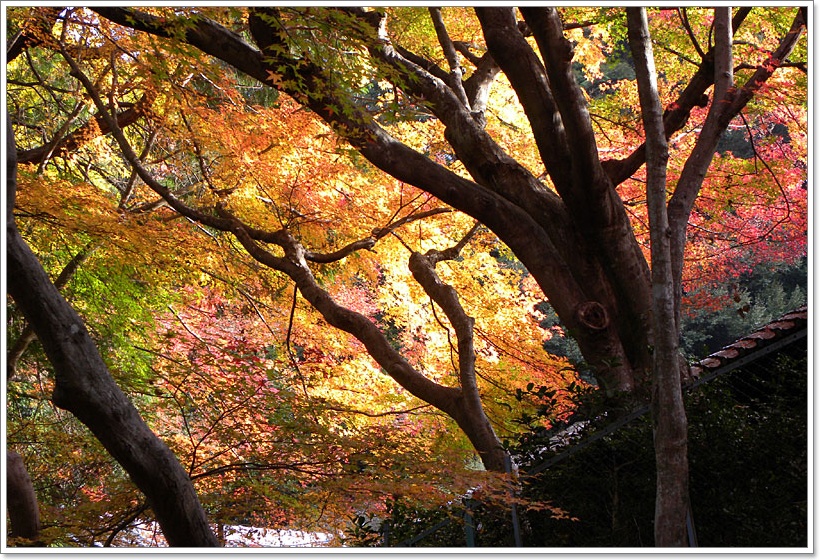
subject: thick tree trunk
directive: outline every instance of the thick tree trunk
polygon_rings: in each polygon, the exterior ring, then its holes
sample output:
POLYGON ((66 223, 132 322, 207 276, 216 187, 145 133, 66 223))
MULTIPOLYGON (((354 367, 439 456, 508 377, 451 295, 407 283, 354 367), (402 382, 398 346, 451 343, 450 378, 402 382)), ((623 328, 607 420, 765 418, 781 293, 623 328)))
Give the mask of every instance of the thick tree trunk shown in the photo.
POLYGON ((658 94, 655 68, 645 8, 627 8, 629 41, 636 70, 643 121, 646 135, 647 199, 650 227, 653 312, 652 414, 656 469, 655 546, 687 546, 686 518, 689 504, 688 489, 687 424, 682 395, 677 324, 675 312, 678 299, 675 294, 671 257, 671 232, 668 221, 666 203, 666 174, 668 159, 668 151, 663 122, 663 111, 658 94))
POLYGON ((7 510, 11 527, 10 536, 33 540, 38 537, 41 526, 37 500, 33 486, 21 456, 15 452, 7 450, 6 469, 7 510))
MULTIPOLYGON (((471 111, 472 90, 454 83, 452 74, 392 43, 383 13, 350 8, 345 13, 357 17, 367 33, 355 35, 366 43, 374 64, 403 77, 403 92, 423 103, 445 126, 445 138, 473 180, 464 178, 391 136, 377 121, 349 99, 345 91, 329 87, 328 69, 308 55, 292 54, 280 32, 281 15, 276 8, 251 8, 246 30, 256 45, 206 17, 186 25, 182 37, 174 21, 131 9, 94 7, 99 15, 134 29, 186 42, 268 85, 270 72, 282 76, 280 87, 338 130, 372 164, 396 178, 421 189, 486 225, 509 247, 532 274, 607 389, 633 390, 648 386, 652 364, 654 298, 649 269, 634 234, 624 204, 615 188, 645 162, 646 150, 642 146, 623 161, 602 165, 584 95, 574 79, 572 45, 564 35, 559 15, 555 8, 527 7, 520 9, 540 52, 540 58, 523 33, 513 8, 476 8, 489 54, 509 79, 527 115, 550 185, 536 177, 498 145, 471 111), (346 111, 331 110, 342 105, 346 111)), ((708 162, 701 154, 715 150, 701 141, 684 169, 668 211, 672 230, 672 270, 675 279, 673 295, 679 293, 686 222, 708 162)), ((774 55, 737 94, 722 119, 708 119, 701 135, 716 143, 722 131, 789 53, 805 24, 801 15, 774 55)), ((665 136, 684 125, 693 107, 706 105, 705 93, 712 82, 714 60, 722 51, 716 44, 663 120, 665 136)), ((425 383, 407 375, 405 364, 389 358, 392 375, 425 390, 425 383)), ((347 330, 353 324, 342 311, 328 308, 334 326, 347 330)), ((306 298, 318 308, 327 307, 326 296, 300 287, 306 298)), ((445 49, 452 55, 444 27, 436 28, 445 49)), ((734 24, 741 24, 749 9, 739 9, 734 24)), ((430 398, 442 402, 440 389, 434 389, 430 398)))
POLYGON ((149 429, 136 410, 114 381, 80 317, 61 296, 36 258, 18 232, 13 213, 16 185, 16 153, 11 122, 8 118, 7 165, 7 244, 8 290, 36 333, 55 371, 55 387, 52 398, 54 404, 71 412, 89 428, 111 454, 123 467, 137 486, 148 498, 165 536, 171 546, 217 546, 218 542, 209 526, 190 479, 169 448, 149 429))
MULTIPOLYGON (((29 346, 36 338, 36 334, 30 325, 26 325, 18 338, 7 352, 7 380, 11 380, 16 373, 17 364, 25 353, 29 346)), ((54 281, 54 285, 59 291, 63 288, 81 265, 95 249, 96 245, 94 242, 88 244, 75 255, 64 268, 54 281)))

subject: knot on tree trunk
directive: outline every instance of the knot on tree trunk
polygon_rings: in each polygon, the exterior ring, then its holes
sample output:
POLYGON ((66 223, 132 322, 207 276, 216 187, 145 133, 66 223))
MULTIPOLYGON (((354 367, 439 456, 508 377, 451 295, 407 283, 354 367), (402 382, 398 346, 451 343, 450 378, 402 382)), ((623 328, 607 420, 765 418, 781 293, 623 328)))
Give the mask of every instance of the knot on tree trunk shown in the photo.
POLYGON ((576 310, 577 319, 581 324, 590 329, 596 331, 600 331, 606 329, 609 325, 609 319, 608 314, 604 306, 597 302, 593 301, 588 301, 579 305, 576 310))

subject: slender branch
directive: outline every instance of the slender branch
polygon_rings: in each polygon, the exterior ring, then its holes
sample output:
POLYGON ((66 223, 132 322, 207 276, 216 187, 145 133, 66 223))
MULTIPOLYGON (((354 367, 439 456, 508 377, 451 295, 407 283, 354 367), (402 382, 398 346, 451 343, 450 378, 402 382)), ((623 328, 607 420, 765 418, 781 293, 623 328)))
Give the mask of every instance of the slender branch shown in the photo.
POLYGON ((446 28, 441 12, 441 8, 435 7, 428 8, 438 40, 450 68, 449 83, 454 92, 458 98, 469 111, 470 105, 462 81, 464 70, 459 62, 457 52, 446 28))
POLYGON ((455 330, 458 341, 458 350, 459 358, 458 373, 462 390, 467 394, 477 393, 477 387, 475 377, 475 357, 473 331, 474 319, 468 316, 461 305, 455 289, 441 281, 435 270, 435 266, 438 262, 455 259, 466 244, 476 233, 480 225, 477 221, 468 232, 456 245, 444 250, 429 250, 425 255, 415 252, 411 254, 409 265, 412 275, 434 302, 440 306, 455 330))
POLYGON ((689 37, 691 42, 701 59, 702 61, 707 56, 702 49, 696 37, 695 36, 688 19, 688 14, 685 8, 678 8, 678 14, 684 28, 684 29, 689 37))
POLYGON ((764 233, 757 238, 764 239, 780 225, 787 222, 791 214, 791 205, 785 189, 777 176, 763 157, 759 153, 755 143, 751 129, 744 114, 741 111, 740 115, 748 134, 751 147, 756 160, 761 162, 776 184, 781 194, 786 206, 786 215, 774 224, 764 233))
POLYGON ((125 518, 120 521, 117 525, 110 529, 110 533, 103 545, 104 548, 111 547, 114 540, 118 534, 124 530, 144 512, 148 509, 148 502, 143 502, 129 512, 125 518))
MULTIPOLYGON (((136 170, 133 168, 126 185, 122 188, 120 197, 119 208, 124 209, 133 194, 133 192, 136 184, 137 174, 136 170)), ((140 160, 143 161, 148 157, 157 136, 157 129, 152 129, 139 156, 140 160)))
POLYGON ((416 411, 431 407, 433 405, 427 404, 419 405, 408 409, 396 410, 392 410, 381 412, 374 412, 361 410, 345 407, 338 407, 324 404, 321 409, 347 413, 366 416, 366 417, 375 418, 407 414, 410 414, 416 411))
POLYGON ((40 175, 42 174, 48 161, 51 157, 60 142, 64 140, 64 136, 69 128, 86 106, 86 101, 81 101, 76 104, 74 109, 65 121, 55 133, 52 139, 44 146, 45 150, 38 165, 37 174, 40 175))
POLYGON ((336 464, 338 460, 317 461, 313 462, 309 461, 298 461, 287 463, 265 463, 251 462, 235 463, 221 466, 205 471, 191 475, 191 480, 197 480, 217 475, 235 472, 262 472, 278 470, 284 470, 306 474, 315 475, 329 475, 326 471, 304 468, 309 467, 329 466, 336 464))
POLYGON ((679 51, 667 45, 660 44, 662 45, 658 45, 660 48, 668 52, 677 56, 681 59, 697 67, 700 66, 701 62, 699 62, 679 51))
POLYGON ((158 182, 144 166, 127 139, 117 121, 109 112, 102 100, 97 90, 73 58, 67 51, 63 45, 60 52, 71 67, 71 75, 80 81, 96 106, 99 113, 107 125, 118 144, 124 156, 146 185, 162 196, 171 207, 178 212, 196 221, 224 231, 229 231, 232 225, 230 221, 218 218, 187 206, 172 193, 170 189, 158 182))
MULTIPOLYGON (((799 62, 791 62, 787 61, 780 64, 779 68, 796 68, 805 74, 808 74, 808 66, 807 62, 797 61, 799 62)), ((734 71, 736 72, 740 70, 756 70, 760 67, 747 63, 740 63, 734 67, 734 71)))
POLYGON ((294 288, 289 316, 288 325, 285 342, 287 351, 292 364, 300 379, 302 388, 305 395, 306 399, 310 400, 310 396, 308 392, 305 379, 302 373, 295 355, 292 348, 291 344, 293 328, 297 303, 298 291, 298 285, 294 284, 294 288))
POLYGON ((373 248, 378 240, 392 233, 401 226, 435 215, 452 212, 451 208, 438 208, 406 216, 381 228, 377 228, 372 231, 371 236, 363 239, 352 242, 338 250, 331 253, 320 253, 306 250, 304 257, 307 261, 326 264, 338 261, 361 249, 369 250, 373 248))

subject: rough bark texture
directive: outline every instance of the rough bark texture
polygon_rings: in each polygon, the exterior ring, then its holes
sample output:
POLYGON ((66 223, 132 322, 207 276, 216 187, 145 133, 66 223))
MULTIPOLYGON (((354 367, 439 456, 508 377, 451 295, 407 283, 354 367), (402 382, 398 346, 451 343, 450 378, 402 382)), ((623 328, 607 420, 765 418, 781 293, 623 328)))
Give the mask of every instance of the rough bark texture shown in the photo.
POLYGON ((686 518, 689 508, 688 485, 687 425, 680 380, 678 343, 679 337, 675 312, 676 301, 671 260, 671 232, 668 221, 666 203, 666 178, 668 151, 663 122, 663 113, 658 93, 655 67, 645 8, 627 8, 629 42, 636 71, 642 115, 646 138, 647 198, 650 225, 653 313, 652 413, 656 471, 655 545, 683 547, 687 544, 686 518))
POLYGON ((11 527, 10 536, 33 540, 37 538, 41 527, 38 505, 32 482, 25 467, 22 457, 17 452, 6 450, 6 489, 8 517, 11 527))
MULTIPOLYGON (((451 41, 437 10, 430 11, 439 41, 447 54, 448 70, 391 42, 384 14, 359 8, 339 8, 360 21, 362 31, 351 31, 368 47, 373 64, 404 77, 403 91, 423 103, 445 125, 445 138, 472 178, 465 179, 394 138, 360 107, 345 101, 343 92, 334 89, 323 65, 287 48, 279 32, 280 12, 274 7, 250 8, 247 29, 251 42, 205 17, 188 22, 181 37, 180 27, 162 18, 133 9, 100 7, 93 10, 109 20, 134 29, 188 43, 268 85, 269 70, 282 76, 282 84, 303 84, 302 88, 281 87, 334 127, 372 164, 398 179, 422 189, 487 226, 514 252, 538 283, 603 385, 610 390, 649 390, 654 348, 653 293, 650 271, 632 231, 628 215, 615 187, 646 162, 647 146, 640 146, 624 161, 600 161, 585 98, 572 73, 572 46, 565 36, 557 9, 530 6, 520 9, 527 23, 517 22, 514 8, 476 8, 488 50, 481 58, 464 55, 478 70, 462 84, 456 54, 466 49, 451 41), (527 115, 552 189, 509 156, 483 128, 483 120, 473 113, 499 69, 507 75, 527 115), (533 49, 521 30, 528 29, 539 48, 533 49), (341 112, 329 109, 342 105, 347 109, 341 112)), ((457 393, 444 391, 411 372, 407 365, 391 353, 363 321, 338 306, 315 286, 303 257, 282 259, 266 253, 257 242, 290 244, 282 232, 269 234, 231 223, 230 219, 185 208, 160 186, 158 191, 176 210, 219 229, 234 231, 250 253, 291 275, 306 298, 334 325, 360 337, 373 355, 397 381, 444 411, 458 399, 457 393)), ((705 171, 704 158, 697 156, 697 171, 685 171, 668 208, 672 231, 672 271, 676 280, 673 294, 680 294, 680 275, 687 217, 705 171)), ((707 90, 714 82, 715 59, 722 55, 718 46, 710 50, 674 105, 661 115, 664 137, 683 127, 693 107, 708 104, 707 90)), ((730 110, 703 130, 707 138, 699 150, 711 154, 721 131, 772 72, 764 68, 732 102, 730 110)), ((740 27, 750 9, 738 9, 731 28, 740 27)), ((803 25, 799 21, 783 45, 795 43, 803 25)), ((774 54, 781 62, 790 50, 784 46, 774 54)))
MULTIPOLYGON (((646 144, 621 161, 600 161, 586 101, 572 71, 572 50, 555 7, 522 7, 526 24, 517 21, 514 8, 476 8, 486 42, 486 55, 469 57, 464 46, 451 41, 437 9, 430 12, 449 67, 445 69, 392 43, 382 13, 352 7, 339 8, 362 24, 351 31, 368 48, 372 63, 402 77, 404 93, 422 102, 445 126, 445 138, 472 178, 463 178, 391 136, 373 117, 334 88, 324 66, 285 44, 280 31, 280 13, 276 7, 250 8, 245 38, 202 16, 180 25, 170 19, 123 7, 95 7, 97 14, 121 25, 194 46, 269 86, 269 72, 281 76, 284 90, 330 124, 376 167, 429 193, 487 226, 511 249, 536 280, 604 386, 612 390, 649 389, 650 371, 659 369, 652 348, 663 348, 663 355, 671 356, 670 344, 655 339, 666 327, 660 327, 658 313, 668 307, 667 279, 653 281, 616 188, 651 157, 657 164, 662 158, 646 144), (490 84, 499 70, 508 77, 529 119, 550 186, 509 156, 483 128, 484 121, 475 111, 483 109, 490 84), (457 53, 464 55, 478 69, 464 83, 457 53), (527 28, 538 46, 533 49, 521 30, 527 28), (663 287, 663 297, 655 297, 655 285, 663 287)), ((316 282, 307 263, 328 262, 304 249, 287 231, 265 232, 244 225, 231 216, 187 207, 146 173, 110 114, 106 121, 138 175, 180 213, 215 228, 232 232, 255 259, 291 276, 306 299, 334 326, 357 336, 382 367, 410 392, 453 416, 467 432, 483 433, 483 419, 464 415, 465 383, 459 388, 442 387, 419 374, 384 339, 383 335, 364 317, 338 305, 316 282), (263 243, 275 243, 284 249, 285 257, 276 257, 263 248, 263 243)), ((671 237, 672 300, 678 305, 687 219, 722 131, 794 47, 805 25, 805 10, 800 10, 791 31, 770 61, 741 89, 727 97, 720 111, 714 106, 668 206, 671 237)), ((705 106, 725 49, 718 45, 709 51, 674 105, 651 121, 663 130, 652 135, 658 142, 683 126, 694 106, 705 106)), ((656 390, 657 416, 677 414, 667 404, 656 390)), ((743 22, 750 9, 740 8, 731 23, 734 30, 743 22)), ((471 436, 478 450, 493 439, 487 434, 471 436)), ((468 358, 468 328, 458 340, 465 345, 459 360, 468 358)), ((453 306, 452 325, 463 319, 453 306)), ((95 99, 101 116, 106 109, 95 99)), ((94 86, 84 80, 90 94, 94 86)))
POLYGON ((7 144, 7 245, 8 291, 36 333, 55 371, 55 387, 52 398, 55 405, 69 411, 85 424, 126 471, 137 486, 147 497, 170 546, 217 546, 218 542, 209 526, 190 479, 169 448, 153 434, 130 402, 113 380, 82 320, 58 292, 35 256, 22 238, 16 226, 13 213, 16 185, 16 153, 10 119, 8 119, 7 144))
MULTIPOLYGON (((374 62, 406 77, 404 89, 423 102, 446 127, 445 137, 473 179, 464 179, 389 135, 368 113, 348 103, 343 114, 328 108, 344 103, 319 64, 281 48, 277 8, 252 8, 247 29, 255 45, 205 17, 189 23, 180 39, 267 84, 268 70, 281 74, 283 83, 304 83, 303 90, 282 88, 333 126, 374 165, 397 178, 422 189, 486 225, 507 244, 535 278, 607 389, 626 390, 649 386, 652 302, 649 269, 631 230, 628 217, 615 188, 646 161, 644 145, 623 161, 600 162, 586 103, 571 71, 572 51, 555 8, 528 7, 521 10, 537 44, 540 55, 527 43, 512 8, 476 8, 490 56, 511 82, 532 125, 533 135, 555 193, 509 156, 488 136, 463 99, 475 90, 475 74, 460 87, 452 84, 455 75, 391 43, 382 13, 356 8, 342 8, 372 29, 365 39, 374 62)), ((672 108, 664 113, 665 135, 682 127, 693 107, 707 104, 705 93, 713 81, 715 52, 711 50, 672 108)), ((161 18, 128 8, 92 8, 115 23, 169 38, 180 28, 161 18)), ((696 188, 678 186, 670 208, 670 222, 685 223, 696 188)), ((681 260, 683 243, 673 238, 673 272, 681 260)), ((742 23, 749 10, 741 7, 733 21, 734 29, 742 23)), ((761 69, 750 94, 772 73, 761 69)), ((487 80, 496 70, 482 57, 487 80)), ((732 105, 734 116, 744 105, 736 100, 732 105)), ((445 28, 437 29, 449 51, 445 28)), ((785 40, 796 42, 800 29, 785 40)), ((718 121, 725 128, 729 120, 718 121)))
MULTIPOLYGON (((15 376, 17 365, 19 361, 25 353, 29 346, 36 338, 36 334, 30 325, 26 325, 18 338, 9 350, 7 354, 7 380, 11 380, 15 376)), ((54 281, 55 288, 61 290, 75 273, 81 264, 85 261, 95 248, 95 243, 89 243, 74 256, 66 265, 58 276, 54 281)))

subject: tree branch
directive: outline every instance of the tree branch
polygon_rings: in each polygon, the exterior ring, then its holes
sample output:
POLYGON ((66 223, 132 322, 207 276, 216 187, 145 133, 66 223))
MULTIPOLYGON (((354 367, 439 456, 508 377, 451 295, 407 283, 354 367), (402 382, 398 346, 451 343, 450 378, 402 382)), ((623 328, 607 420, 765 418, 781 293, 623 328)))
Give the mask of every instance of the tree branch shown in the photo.
POLYGON ((550 83, 543 65, 519 31, 513 10, 509 8, 476 8, 476 13, 481 24, 489 51, 510 81, 516 92, 531 125, 540 156, 556 189, 562 196, 571 191, 571 178, 565 163, 571 159, 566 137, 566 130, 550 87, 550 83))
POLYGON ((476 377, 476 358, 474 346, 474 329, 475 320, 466 313, 459 300, 456 290, 442 281, 435 271, 435 263, 456 258, 461 250, 478 229, 481 224, 476 223, 458 244, 442 251, 432 250, 423 255, 415 251, 410 255, 409 268, 414 278, 431 298, 444 312, 455 331, 458 343, 458 376, 462 393, 460 414, 453 416, 461 426, 465 418, 486 433, 490 436, 478 439, 472 437, 471 432, 465 429, 488 469, 503 471, 503 454, 499 453, 501 446, 483 409, 476 377), (494 447, 486 447, 489 441, 495 441, 494 447))
MULTIPOLYGON (((667 140, 685 125, 694 107, 706 107, 709 101, 706 91, 714 82, 714 47, 712 47, 703 60, 699 67, 677 99, 667 107, 664 113, 664 127, 667 140)), ((628 179, 644 164, 646 156, 644 143, 626 158, 621 160, 610 160, 603 162, 604 167, 614 184, 618 185, 628 179)), ((751 12, 752 7, 740 7, 732 19, 732 28, 733 32, 739 29, 746 17, 751 12)))
MULTIPOLYGON (((571 189, 566 194, 562 193, 562 197, 570 204, 581 196, 580 189, 589 190, 592 199, 601 198, 603 193, 611 188, 608 178, 601 166, 594 132, 586 101, 575 79, 572 68, 573 48, 564 35, 563 28, 557 8, 536 8, 528 7, 521 10, 528 25, 532 30, 543 59, 557 108, 560 114, 566 134, 566 140, 571 163, 568 167, 564 161, 564 166, 570 168, 571 189)), ((590 200, 584 197, 586 203, 590 200)))
MULTIPOLYGON (((11 381, 15 376, 18 363, 30 345, 36 338, 36 334, 33 328, 27 324, 7 354, 7 381, 11 381)), ((93 252, 99 246, 99 242, 90 242, 79 251, 66 265, 54 281, 54 285, 59 291, 63 288, 81 265, 93 252)))
POLYGON ((449 84, 456 96, 462 103, 467 110, 471 110, 470 104, 467 97, 462 80, 464 71, 458 60, 458 55, 447 30, 439 7, 428 8, 438 40, 450 68, 449 80, 449 84))
POLYGON ((643 122, 646 133, 647 155, 647 203, 649 215, 652 265, 653 341, 652 364, 653 383, 652 398, 652 415, 657 477, 655 521, 655 546, 683 546, 687 544, 686 519, 688 508, 688 472, 685 413, 682 399, 678 344, 679 332, 676 326, 675 306, 679 297, 674 289, 670 244, 670 234, 666 205, 666 185, 668 153, 654 62, 645 8, 627 8, 629 41, 636 71, 643 122))
POLYGON ((53 285, 38 260, 22 238, 15 224, 13 213, 17 179, 16 149, 10 120, 7 115, 7 203, 6 248, 8 272, 8 291, 34 329, 55 371, 55 385, 52 400, 56 406, 68 410, 87 426, 149 500, 166 537, 171 546, 217 546, 217 540, 210 528, 193 486, 171 450, 150 430, 128 399, 113 380, 83 321, 53 285))
POLYGON ((696 37, 695 36, 688 19, 688 14, 685 8, 678 8, 677 10, 679 18, 680 18, 683 26, 694 48, 702 60, 707 56, 702 49, 696 37))

